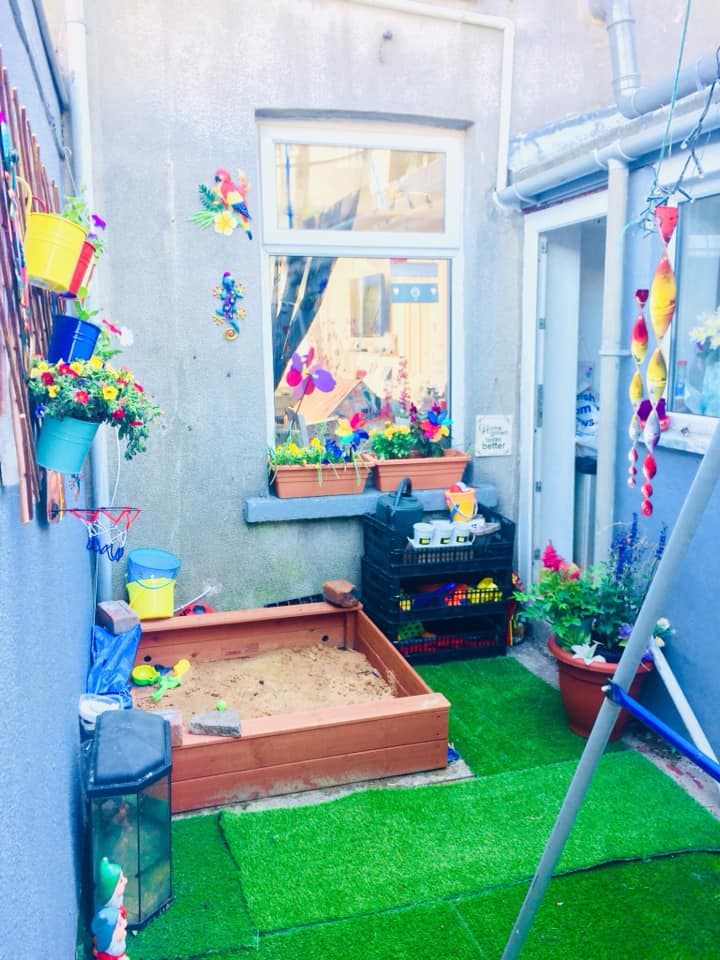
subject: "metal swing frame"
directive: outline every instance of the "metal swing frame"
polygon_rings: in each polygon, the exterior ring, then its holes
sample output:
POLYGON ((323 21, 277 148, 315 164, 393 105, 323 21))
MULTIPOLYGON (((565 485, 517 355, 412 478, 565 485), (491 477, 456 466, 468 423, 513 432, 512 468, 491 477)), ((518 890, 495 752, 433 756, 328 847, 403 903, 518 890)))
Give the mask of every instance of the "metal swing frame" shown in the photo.
MULTIPOLYGON (((501 960, 517 960, 545 891, 549 883, 594 773, 605 748, 621 706, 620 700, 635 713, 635 706, 644 708, 626 694, 642 658, 648 648, 655 624, 661 615, 663 602, 681 571, 681 566, 691 541, 701 521, 720 474, 720 427, 716 426, 710 443, 691 485, 613 678, 610 696, 606 696, 589 737, 526 896, 505 947, 501 960)), ((700 756, 711 765, 708 773, 716 778, 717 758, 704 752, 700 756)), ((702 746, 705 752, 710 745, 706 743, 702 746)), ((685 747, 692 747, 682 737, 685 747)))

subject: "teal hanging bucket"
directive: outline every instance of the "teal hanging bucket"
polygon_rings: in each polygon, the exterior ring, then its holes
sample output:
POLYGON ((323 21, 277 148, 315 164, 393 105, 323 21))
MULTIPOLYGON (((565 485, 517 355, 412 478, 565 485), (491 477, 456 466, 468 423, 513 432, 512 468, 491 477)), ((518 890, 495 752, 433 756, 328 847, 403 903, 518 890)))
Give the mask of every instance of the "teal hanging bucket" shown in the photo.
POLYGON ((38 464, 48 469, 67 474, 75 474, 81 471, 85 459, 100 423, 77 420, 73 418, 58 419, 44 415, 36 449, 36 456, 38 464))

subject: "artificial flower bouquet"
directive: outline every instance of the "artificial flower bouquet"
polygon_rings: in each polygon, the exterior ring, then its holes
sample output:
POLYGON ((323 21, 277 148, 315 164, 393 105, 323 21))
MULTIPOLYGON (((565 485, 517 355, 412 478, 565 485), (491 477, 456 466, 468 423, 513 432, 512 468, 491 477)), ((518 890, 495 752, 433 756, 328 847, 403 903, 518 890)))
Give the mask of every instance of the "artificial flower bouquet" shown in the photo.
POLYGON ((51 363, 39 356, 34 357, 28 376, 28 386, 35 405, 35 414, 40 421, 45 415, 59 420, 69 418, 96 423, 107 423, 118 430, 119 438, 125 441, 124 457, 129 460, 146 449, 145 442, 149 434, 149 427, 161 413, 160 408, 152 401, 127 367, 116 367, 109 361, 121 351, 112 345, 110 334, 122 335, 122 331, 104 321, 95 353, 87 360, 61 361, 51 363))
POLYGON ((419 457, 440 457, 449 445, 449 438, 451 422, 447 410, 435 401, 426 413, 422 414, 414 404, 409 405, 409 424, 387 423, 384 428, 370 431, 370 451, 379 460, 403 459, 419 457))

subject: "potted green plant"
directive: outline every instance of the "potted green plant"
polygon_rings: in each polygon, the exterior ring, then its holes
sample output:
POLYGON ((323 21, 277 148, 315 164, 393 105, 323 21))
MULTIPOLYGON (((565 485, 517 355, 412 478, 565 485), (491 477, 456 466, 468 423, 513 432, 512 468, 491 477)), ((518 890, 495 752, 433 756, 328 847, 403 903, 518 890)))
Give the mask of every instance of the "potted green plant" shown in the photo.
POLYGON ((67 196, 62 214, 65 219, 78 225, 85 231, 85 238, 65 295, 76 298, 86 294, 94 268, 105 248, 105 234, 106 222, 96 214, 92 213, 84 195, 84 188, 78 196, 67 196))
MULTIPOLYGON (((603 700, 602 686, 615 670, 664 549, 666 532, 663 528, 655 545, 639 535, 637 516, 628 524, 619 525, 605 561, 583 570, 560 556, 550 541, 542 554, 542 567, 538 581, 524 590, 515 591, 514 598, 522 605, 525 619, 546 622, 551 630, 547 648, 557 660, 561 694, 571 729, 583 736, 588 736, 603 700)), ((643 659, 631 689, 632 696, 638 696, 644 675, 652 669, 652 662, 643 659)), ((669 623, 662 617, 654 630, 660 641, 670 633, 669 623)), ((621 735, 628 715, 622 711, 610 737, 614 739, 621 735)))
POLYGON ((359 455, 359 448, 368 435, 363 429, 364 421, 358 413, 349 419, 341 418, 336 425, 334 435, 330 436, 322 429, 319 436, 312 437, 306 444, 298 443, 293 435, 268 451, 269 481, 276 495, 281 498, 334 495, 357 493, 363 491, 370 467, 359 455))
POLYGON ((413 403, 408 406, 408 423, 397 424, 389 421, 384 428, 371 431, 367 458, 373 467, 374 485, 382 492, 395 490, 401 479, 408 476, 415 490, 448 487, 460 480, 470 456, 449 446, 449 438, 451 421, 446 410, 438 402, 434 402, 424 415, 413 403))
POLYGON ((117 429, 121 440, 125 442, 124 457, 128 459, 145 450, 150 426, 160 414, 160 408, 152 401, 127 367, 116 367, 110 362, 121 350, 113 345, 110 334, 121 335, 122 331, 104 321, 96 351, 89 359, 52 363, 39 356, 35 356, 28 375, 28 387, 35 404, 35 414, 42 423, 36 452, 39 465, 65 473, 78 473, 99 425, 104 422, 117 429))

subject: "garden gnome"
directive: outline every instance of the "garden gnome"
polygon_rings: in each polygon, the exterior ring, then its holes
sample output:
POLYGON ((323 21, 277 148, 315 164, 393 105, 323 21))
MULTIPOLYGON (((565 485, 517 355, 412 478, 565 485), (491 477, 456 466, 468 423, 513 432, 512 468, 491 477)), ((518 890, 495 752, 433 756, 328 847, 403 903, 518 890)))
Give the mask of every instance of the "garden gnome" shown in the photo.
POLYGON ((108 857, 103 857, 100 864, 95 890, 95 911, 105 906, 110 906, 122 908, 123 916, 127 916, 123 905, 123 897, 127 882, 127 878, 119 864, 110 862, 108 857))
POLYGON ((97 960, 129 960, 125 951, 127 922, 124 909, 116 906, 106 906, 96 911, 91 925, 91 929, 94 939, 93 957, 97 960))

